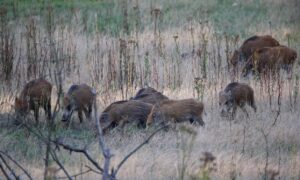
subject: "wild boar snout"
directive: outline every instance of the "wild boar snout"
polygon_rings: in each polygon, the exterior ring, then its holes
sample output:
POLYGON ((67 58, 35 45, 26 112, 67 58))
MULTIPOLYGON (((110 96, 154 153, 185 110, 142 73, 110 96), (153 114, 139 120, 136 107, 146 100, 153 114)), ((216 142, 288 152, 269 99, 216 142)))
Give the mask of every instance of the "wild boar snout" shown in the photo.
POLYGON ((70 118, 73 111, 71 110, 64 110, 62 118, 62 122, 63 120, 64 122, 69 120, 69 118, 70 118))

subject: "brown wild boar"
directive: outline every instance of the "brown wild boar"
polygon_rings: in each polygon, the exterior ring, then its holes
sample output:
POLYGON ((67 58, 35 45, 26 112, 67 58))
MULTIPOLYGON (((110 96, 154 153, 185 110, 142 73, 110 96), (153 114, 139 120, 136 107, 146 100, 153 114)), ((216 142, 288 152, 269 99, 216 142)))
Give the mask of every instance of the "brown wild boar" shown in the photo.
POLYGON ((203 110, 204 112, 204 107, 203 103, 193 99, 185 99, 181 100, 164 100, 154 105, 147 119, 147 126, 152 125, 150 124, 159 125, 164 125, 169 123, 170 122, 179 123, 188 121, 191 123, 197 123, 202 126, 206 125, 205 124, 202 118, 203 110))
POLYGON ((149 87, 145 88, 140 89, 134 97, 130 98, 130 100, 139 100, 146 103, 154 104, 161 101, 162 100, 168 99, 168 97, 157 91, 153 88, 149 87))
POLYGON ((73 112, 76 111, 78 112, 78 117, 80 121, 81 124, 82 122, 82 111, 84 112, 87 119, 91 117, 92 108, 94 103, 96 99, 96 91, 91 87, 85 84, 80 84, 78 85, 72 85, 69 89, 66 95, 65 94, 63 105, 64 103, 64 108, 63 112, 62 121, 68 121, 71 117, 73 112))
POLYGON ((292 69, 297 57, 297 55, 296 51, 292 49, 285 46, 277 46, 275 47, 267 47, 256 50, 245 65, 243 69, 242 76, 247 76, 251 71, 260 75, 262 74, 267 75, 270 73, 274 74, 279 72, 281 68, 285 70, 288 74, 291 79, 292 75, 292 69))
POLYGON ((40 78, 40 79, 33 80, 27 83, 21 93, 20 96, 15 98, 15 108, 16 112, 20 115, 26 115, 31 109, 32 111, 33 109, 36 123, 37 125, 39 121, 39 108, 41 105, 44 109, 48 119, 52 118, 51 117, 51 97, 52 87, 51 83, 50 83, 44 79, 40 78))
POLYGON ((271 47, 278 46, 280 45, 278 41, 273 38, 273 37, 269 35, 265 35, 263 36, 253 36, 244 41, 241 47, 237 50, 235 50, 233 55, 231 59, 230 58, 230 62, 234 67, 239 63, 245 64, 243 63, 246 62, 255 50, 265 47, 271 47))
POLYGON ((142 102, 140 101, 132 100, 126 101, 128 100, 124 101, 118 101, 111 104, 103 111, 100 117, 100 124, 104 132, 117 126, 123 127, 126 123, 133 123, 133 122, 137 123, 138 127, 142 127, 145 128, 146 121, 147 117, 150 112, 152 108, 152 104, 142 102))
POLYGON ((233 82, 229 84, 228 84, 224 91, 219 92, 219 104, 221 111, 221 116, 227 116, 231 111, 231 116, 234 120, 237 108, 238 107, 240 107, 246 114, 248 117, 248 114, 245 108, 245 104, 247 104, 253 108, 255 112, 257 108, 255 104, 254 96, 254 92, 252 88, 248 85, 243 83, 233 82))

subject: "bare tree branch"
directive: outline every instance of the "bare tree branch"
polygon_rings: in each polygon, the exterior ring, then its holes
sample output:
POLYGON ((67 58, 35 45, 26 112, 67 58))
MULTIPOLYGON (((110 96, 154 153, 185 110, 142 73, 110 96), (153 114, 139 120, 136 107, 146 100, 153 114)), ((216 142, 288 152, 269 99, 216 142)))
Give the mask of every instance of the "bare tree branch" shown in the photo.
POLYGON ((98 171, 87 165, 84 166, 86 167, 92 171, 93 172, 97 174, 103 174, 103 173, 98 171))
POLYGON ((18 179, 18 177, 14 171, 9 165, 0 153, 0 159, 1 159, 3 163, 15 178, 18 179))
POLYGON ((4 155, 5 156, 10 160, 23 171, 30 180, 32 180, 33 179, 30 174, 29 174, 27 170, 26 170, 15 160, 9 155, 6 153, 2 151, 0 151, 0 153, 4 155))
MULTIPOLYGON (((70 176, 64 167, 60 162, 51 147, 50 146, 49 153, 53 159, 60 167, 63 170, 67 177, 62 177, 60 178, 65 178, 72 179, 72 177, 76 178, 78 176, 92 171, 98 174, 102 174, 104 180, 108 180, 115 179, 118 172, 124 163, 135 153, 146 144, 149 143, 150 139, 157 133, 168 126, 168 125, 163 126, 154 131, 144 142, 139 145, 128 154, 124 158, 118 165, 116 169, 117 170, 111 169, 111 173, 109 173, 110 163, 110 159, 112 156, 110 153, 110 149, 106 147, 104 139, 103 133, 98 116, 96 102, 94 102, 94 111, 97 124, 97 127, 99 135, 99 146, 105 159, 104 162, 104 166, 103 168, 99 165, 97 161, 94 160, 88 152, 87 149, 88 145, 83 148, 79 148, 66 144, 63 143, 61 139, 57 138, 56 140, 52 140, 51 137, 49 138, 49 131, 47 137, 44 137, 42 133, 41 132, 37 132, 26 124, 23 124, 28 130, 34 134, 45 143, 49 145, 49 143, 51 143, 55 144, 57 148, 60 146, 69 151, 72 152, 82 153, 99 171, 100 172, 91 169, 93 168, 90 168, 84 172, 70 176)), ((56 111, 58 106, 58 103, 56 103, 55 110, 53 114, 52 119, 53 120, 56 115, 56 111)))
POLYGON ((91 169, 87 169, 87 170, 77 174, 71 176, 65 177, 58 177, 58 179, 69 179, 72 178, 70 179, 75 178, 75 180, 77 176, 83 175, 88 173, 92 171, 91 169))
MULTIPOLYGON (((86 165, 85 167, 89 168, 85 171, 75 174, 70 177, 72 177, 76 179, 76 177, 82 175, 86 174, 90 172, 93 172, 97 174, 102 174, 102 173, 97 171, 86 165)), ((58 177, 58 179, 66 179, 69 177, 58 177)))
POLYGON ((98 119, 97 105, 95 100, 94 105, 94 115, 97 123, 97 127, 99 136, 99 146, 102 151, 102 153, 105 159, 104 163, 103 172, 103 180, 107 180, 112 178, 111 177, 109 174, 110 158, 113 156, 110 153, 110 149, 106 147, 104 139, 103 132, 101 127, 99 117, 98 119))
POLYGON ((87 151, 86 148, 82 149, 74 147, 71 146, 63 143, 57 140, 55 141, 51 141, 55 144, 61 146, 65 149, 70 151, 71 152, 75 152, 84 154, 89 161, 99 170, 102 172, 103 172, 103 168, 101 168, 99 164, 93 159, 87 151))
POLYGON ((155 131, 142 143, 134 149, 127 155, 123 158, 123 159, 118 165, 116 169, 117 170, 112 170, 112 176, 115 178, 118 172, 122 166, 128 159, 129 158, 135 153, 142 147, 146 144, 149 143, 150 139, 157 133, 162 130, 166 128, 169 125, 165 125, 159 128, 155 131))
MULTIPOLYGON (((87 159, 102 173, 103 172, 103 168, 101 168, 99 164, 94 160, 88 152, 87 150, 87 146, 86 145, 84 149, 80 148, 72 147, 71 145, 65 144, 58 139, 56 140, 49 140, 57 146, 60 146, 67 150, 69 150, 71 152, 75 152, 84 154, 87 159)), ((42 134, 35 131, 30 127, 25 124, 24 125, 28 130, 34 134, 45 143, 49 142, 48 141, 48 139, 42 135, 42 134)))
POLYGON ((7 180, 11 180, 11 178, 9 177, 1 163, 0 161, 0 168, 3 174, 7 179, 7 180))
POLYGON ((52 157, 52 158, 59 166, 63 171, 69 180, 73 180, 72 179, 68 173, 65 168, 60 162, 57 157, 55 151, 51 150, 50 149, 50 153, 52 157))

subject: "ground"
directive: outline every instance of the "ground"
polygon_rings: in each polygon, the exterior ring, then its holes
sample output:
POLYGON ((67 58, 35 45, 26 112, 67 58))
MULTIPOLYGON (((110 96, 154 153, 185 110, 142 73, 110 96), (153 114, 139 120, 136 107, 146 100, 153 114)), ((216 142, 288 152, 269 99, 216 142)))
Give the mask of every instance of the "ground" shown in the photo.
MULTIPOLYGON (((97 90, 97 109, 99 113, 113 101, 131 98, 141 87, 152 86, 172 99, 197 98, 205 104, 204 127, 195 127, 189 124, 182 124, 168 130, 161 131, 125 163, 117 177, 121 179, 205 179, 209 177, 213 179, 267 179, 278 172, 277 179, 300 179, 299 98, 299 58, 295 64, 293 78, 289 81, 283 71, 281 77, 267 81, 255 77, 241 78, 240 73, 234 74, 230 71, 227 63, 233 51, 239 47, 246 38, 255 35, 270 34, 282 44, 296 50, 299 56, 300 48, 298 1, 216 1, 185 1, 181 0, 171 1, 89 1, 84 2, 56 0, 49 4, 42 1, 35 3, 3 0, 1 4, 1 35, 1 78, 8 74, 9 79, 0 84, 0 151, 6 152, 26 168, 35 179, 42 179, 44 171, 44 162, 46 147, 42 140, 23 126, 14 125, 14 97, 18 95, 25 83, 31 79, 42 76, 49 80, 53 85, 52 100, 52 108, 56 103, 59 87, 58 76, 62 79, 62 88, 64 93, 73 83, 87 83, 97 90), (257 108, 257 113, 247 106, 248 119, 240 109, 234 122, 220 116, 218 104, 218 93, 231 81, 247 82, 254 89, 257 108), (210 152, 216 159, 204 167, 203 157, 205 152, 210 152), (3 71, 10 63, 12 63, 12 71, 3 71)), ((95 119, 80 124, 75 115, 69 128, 62 125, 61 109, 56 117, 54 136, 63 139, 65 143, 80 147, 87 145, 90 153, 101 165, 104 160, 98 145, 95 119)), ((123 129, 115 129, 104 136, 107 145, 113 153, 112 166, 116 166, 129 152, 145 140, 156 128, 139 129, 133 125, 128 125, 123 129)), ((59 158, 71 175, 84 171, 93 165, 82 155, 70 152, 61 148, 57 153, 59 158)), ((46 135, 48 131, 42 109, 41 124, 36 130, 46 135)), ((52 160, 51 165, 55 171, 54 176, 63 177, 63 173, 52 160)), ((90 172, 80 177, 86 179, 94 179, 100 175, 90 172)), ((32 113, 27 118, 26 123, 33 127, 34 122, 32 113)))

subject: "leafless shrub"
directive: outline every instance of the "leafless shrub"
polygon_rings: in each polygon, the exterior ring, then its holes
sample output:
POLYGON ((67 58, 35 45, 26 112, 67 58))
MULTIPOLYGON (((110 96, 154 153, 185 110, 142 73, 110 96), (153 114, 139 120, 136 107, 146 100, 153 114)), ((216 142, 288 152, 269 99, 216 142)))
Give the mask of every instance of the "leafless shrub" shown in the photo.
MULTIPOLYGON (((163 27, 164 14, 169 13, 166 6, 159 8, 150 3, 150 15, 142 12, 149 9, 148 4, 139 0, 133 1, 123 0, 120 4, 122 19, 121 33, 115 37, 100 31, 97 24, 101 19, 95 15, 95 22, 90 23, 90 13, 86 10, 82 11, 74 7, 71 13, 70 22, 64 22, 63 18, 56 15, 51 3, 46 3, 42 15, 37 17, 33 13, 24 18, 8 20, 6 8, 0 9, 1 17, 0 36, 1 78, 6 79, 14 86, 14 91, 1 94, 1 102, 5 103, 0 111, 0 116, 5 118, 8 107, 14 94, 24 82, 32 78, 43 76, 55 82, 56 98, 57 107, 52 116, 53 122, 59 114, 60 99, 63 93, 63 88, 71 83, 84 81, 96 87, 98 93, 99 107, 109 104, 113 101, 127 98, 137 86, 143 87, 150 85, 159 89, 164 89, 167 94, 174 98, 179 98, 190 96, 189 92, 193 89, 196 97, 207 103, 209 124, 208 129, 203 129, 203 135, 195 137, 195 143, 191 145, 194 135, 181 130, 177 137, 178 142, 181 138, 187 141, 177 146, 180 153, 178 167, 178 173, 180 177, 188 178, 189 164, 195 149, 203 145, 197 140, 204 140, 208 133, 214 141, 206 140, 208 146, 213 148, 218 147, 216 153, 222 153, 225 148, 235 146, 242 147, 242 154, 236 154, 241 151, 234 149, 232 160, 226 161, 222 171, 218 177, 222 176, 224 171, 233 179, 239 176, 240 165, 249 163, 242 160, 251 157, 250 161, 260 153, 266 142, 254 142, 261 138, 260 133, 253 133, 253 126, 263 125, 264 131, 269 127, 264 124, 275 124, 267 136, 269 155, 267 170, 264 174, 271 178, 276 176, 276 171, 270 173, 274 158, 274 152, 272 148, 275 140, 274 131, 282 133, 279 137, 286 137, 287 131, 280 130, 298 126, 284 123, 279 119, 285 117, 288 122, 297 115, 299 94, 299 74, 290 82, 286 82, 283 77, 262 77, 259 82, 255 78, 248 80, 240 79, 238 71, 227 71, 230 67, 229 61, 233 49, 237 49, 240 36, 219 32, 209 21, 203 20, 199 23, 191 17, 187 18, 187 29, 180 27, 163 27), (237 132, 234 128, 241 126, 240 121, 230 125, 230 132, 237 136, 237 140, 228 144, 227 127, 218 116, 214 115, 216 104, 216 94, 227 82, 232 80, 246 81, 255 87, 259 102, 259 113, 252 116, 248 126, 242 126, 243 130, 237 132), (191 55, 186 60, 182 60, 181 53, 187 50, 191 55), (224 139, 214 137, 221 129, 224 139), (286 103, 290 103, 291 112, 286 112, 286 103), (240 157, 241 162, 232 162, 236 157, 240 157), (143 20, 149 18, 150 25, 146 25, 143 20), (135 19, 130 20, 132 11, 135 19), (131 22, 135 23, 132 31, 131 22), (230 166, 227 170, 226 164, 230 166)), ((45 170, 50 177, 65 176, 57 178, 70 178, 74 179, 84 174, 93 173, 98 176, 102 176, 104 167, 103 161, 98 162, 89 146, 78 147, 70 142, 55 136, 55 131, 51 131, 51 123, 41 128, 29 127, 33 132, 26 130, 25 135, 35 134, 41 142, 42 149, 46 148, 47 152, 43 155, 48 162, 45 166, 45 170), (61 160, 58 149, 64 149, 82 157, 88 161, 81 172, 76 172, 61 160)), ((279 154, 285 155, 285 150, 290 148, 288 157, 291 162, 281 161, 279 156, 279 168, 278 172, 283 177, 282 173, 290 168, 293 173, 298 173, 297 166, 297 145, 291 145, 287 143, 281 147, 279 154)), ((138 150, 140 146, 138 147, 118 165, 112 166, 114 156, 106 161, 106 176, 110 178, 120 176, 119 169, 123 167, 128 158, 138 150)), ((210 171, 209 166, 215 164, 213 159, 209 164, 204 158, 203 163, 208 165, 199 168, 202 172, 195 178, 202 177, 208 171, 208 178, 214 170, 210 171)), ((258 32, 259 26, 245 31, 241 37, 242 38, 254 33, 267 33, 265 28, 258 32)), ((293 41, 293 33, 287 33, 287 46, 295 46, 297 39, 293 41)), ((19 1, 13 0, 14 19, 18 16, 19 1)), ((1 173, 9 175, 10 171, 0 159, 1 173)), ((280 39, 282 30, 279 26, 271 33, 280 39)), ((16 166, 14 162, 5 156, 6 161, 12 169, 16 166)), ((1 91, 8 91, 6 85, 0 84, 1 91)), ((170 155, 170 151, 162 152, 158 149, 159 153, 170 155)), ((111 15, 114 10, 108 9, 106 14, 111 15)), ((110 154, 105 152, 104 157, 108 158, 110 154)), ((104 149, 114 149, 108 146, 110 141, 104 149)), ((17 168, 16 175, 22 171, 17 168)), ((163 136, 171 138, 169 133, 163 136)), ((152 164, 156 166, 160 168, 161 164, 152 164)), ((54 127, 59 126, 54 121, 54 127)), ((225 159, 217 154, 219 159, 225 159)))
POLYGON ((297 106, 297 101, 299 94, 299 77, 298 73, 295 77, 295 82, 293 94, 294 104, 293 102, 294 108, 297 106))
POLYGON ((0 168, 4 176, 8 179, 12 179, 10 175, 12 175, 14 178, 19 179, 22 174, 21 175, 17 175, 16 169, 19 168, 30 180, 33 179, 29 173, 28 172, 24 167, 20 165, 20 163, 15 160, 9 155, 6 153, 2 151, 0 151, 0 168), (11 164, 7 161, 11 161, 15 166, 16 167, 9 165, 11 164), (2 164, 1 162, 2 160, 2 164))
POLYGON ((191 175, 190 178, 193 180, 205 180, 203 179, 207 180, 211 178, 211 175, 212 173, 217 171, 216 166, 216 161, 215 163, 216 158, 212 153, 208 152, 204 152, 202 157, 199 159, 202 163, 198 171, 195 175, 191 175))
POLYGON ((0 55, 1 73, 3 78, 7 83, 10 79, 11 81, 12 76, 14 61, 14 42, 15 44, 14 36, 12 30, 12 29, 9 24, 8 13, 6 8, 2 6, 0 8, 0 55))
POLYGON ((39 61, 38 56, 37 39, 37 30, 36 23, 33 17, 28 20, 28 24, 26 26, 26 43, 27 61, 27 79, 30 79, 31 77, 36 78, 38 74, 37 75, 38 69, 38 63, 39 65, 38 59, 39 61))
POLYGON ((177 133, 177 138, 178 158, 179 160, 177 168, 178 178, 182 180, 185 179, 187 172, 188 164, 189 166, 189 161, 191 157, 191 153, 195 142, 195 138, 197 134, 197 132, 190 127, 184 126, 180 126, 180 128, 178 132, 177 133))
POLYGON ((205 87, 205 83, 203 78, 196 77, 195 79, 194 77, 194 89, 196 90, 197 98, 198 99, 202 101, 203 101, 205 87))

